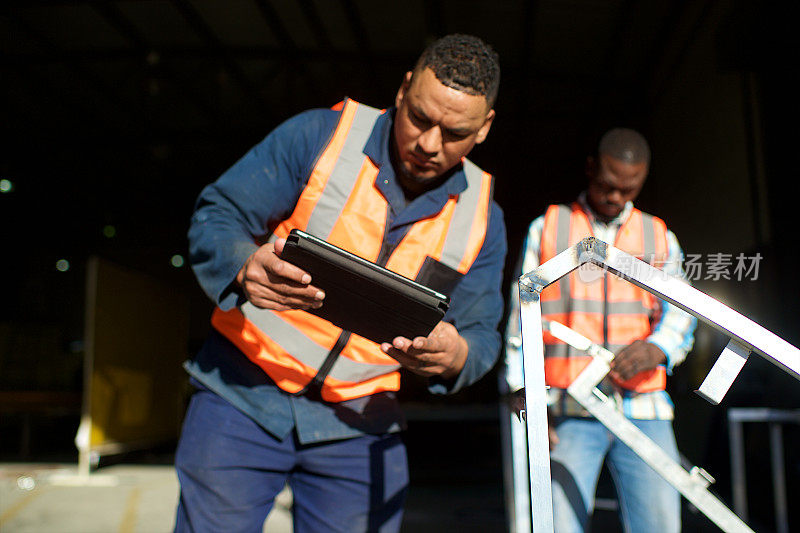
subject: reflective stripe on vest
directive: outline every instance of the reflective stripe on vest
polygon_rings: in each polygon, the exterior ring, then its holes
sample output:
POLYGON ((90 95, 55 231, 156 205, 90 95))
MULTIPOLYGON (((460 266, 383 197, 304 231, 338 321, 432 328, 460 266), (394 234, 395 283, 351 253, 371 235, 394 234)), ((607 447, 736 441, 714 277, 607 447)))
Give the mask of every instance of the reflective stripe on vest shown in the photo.
MULTIPOLYGON (((379 170, 362 151, 382 111, 348 100, 344 104, 337 127, 328 143, 323 149, 292 214, 277 226, 270 240, 286 236, 294 228, 301 229, 373 262, 377 261, 383 242, 389 204, 374 184, 379 170)), ((323 319, 301 310, 273 312, 245 303, 241 308, 228 311, 216 309, 212 318, 213 326, 234 343, 251 360, 258 365, 284 390, 291 393, 303 391, 339 340, 342 330, 323 319)), ((386 268, 414 280, 428 255, 463 274, 468 271, 478 254, 485 238, 492 192, 492 177, 466 159, 462 162, 468 186, 463 193, 450 197, 438 215, 414 223, 388 258, 386 268)), ((352 333, 321 387, 323 400, 336 402, 389 390, 398 390, 400 383, 397 361, 382 352, 378 344, 352 333)))
MULTIPOLYGON (((652 331, 650 319, 658 304, 654 296, 630 283, 591 264, 586 264, 543 291, 541 297, 543 317, 566 325, 616 353, 635 340, 647 337, 652 331)), ((658 267, 667 257, 666 226, 662 220, 634 209, 618 231, 613 246, 658 267)), ((592 235, 591 222, 578 204, 574 202, 571 206, 553 205, 546 211, 540 249, 540 261, 544 262, 586 237, 592 235)), ((592 359, 587 354, 569 346, 545 332, 545 368, 547 385, 565 389, 592 359)), ((661 365, 656 369, 638 374, 631 379, 617 384, 623 388, 640 392, 663 390, 666 383, 666 368, 661 365)))

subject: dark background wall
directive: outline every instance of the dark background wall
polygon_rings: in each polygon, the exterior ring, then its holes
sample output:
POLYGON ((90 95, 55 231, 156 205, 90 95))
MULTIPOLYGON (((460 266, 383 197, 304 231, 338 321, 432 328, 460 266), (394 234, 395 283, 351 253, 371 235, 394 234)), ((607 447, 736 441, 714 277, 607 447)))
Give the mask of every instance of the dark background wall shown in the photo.
MULTIPOLYGON (((762 255, 758 279, 697 279, 697 286, 798 345, 798 239, 789 219, 798 197, 792 83, 800 60, 790 4, 735 0, 502 1, 440 0, 403 2, 236 0, 11 1, 0 6, 0 178, 12 183, 12 191, 0 194, 3 260, 0 317, 0 389, 73 390, 80 387, 85 263, 92 253, 167 281, 193 301, 188 352, 195 350, 205 334, 210 307, 186 266, 173 267, 174 255, 186 256, 186 229, 196 195, 279 122, 306 108, 332 105, 346 95, 377 107, 390 105, 401 77, 430 39, 455 31, 477 34, 500 52, 503 74, 495 124, 487 142, 476 149, 471 158, 496 175, 496 197, 506 214, 510 251, 506 285, 527 224, 550 203, 571 200, 584 186, 583 165, 599 134, 616 124, 638 128, 649 138, 654 153, 650 178, 637 205, 665 219, 689 254, 762 255), (59 259, 70 262, 66 272, 55 268, 59 259)), ((695 350, 670 384, 680 413, 676 426, 684 453, 725 481, 727 465, 724 410, 731 405, 794 407, 800 405, 798 382, 754 356, 721 407, 712 409, 692 394, 725 342, 709 328, 700 326, 695 350)), ((497 400, 495 371, 473 388, 446 402, 474 409, 497 400)), ((419 401, 420 382, 406 382, 406 401, 419 401)), ((788 463, 796 475, 800 466, 795 454, 788 463)))

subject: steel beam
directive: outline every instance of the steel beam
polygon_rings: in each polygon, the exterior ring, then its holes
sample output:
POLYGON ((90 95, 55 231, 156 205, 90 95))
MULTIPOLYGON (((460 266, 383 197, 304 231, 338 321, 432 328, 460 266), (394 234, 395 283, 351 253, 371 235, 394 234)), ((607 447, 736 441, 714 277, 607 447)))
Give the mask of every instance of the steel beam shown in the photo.
POLYGON ((527 291, 520 284, 520 322, 522 331, 523 363, 523 375, 525 387, 525 419, 527 434, 528 460, 530 475, 531 513, 532 529, 537 532, 553 532, 553 514, 550 475, 550 466, 546 398, 546 389, 544 373, 544 349, 542 338, 541 306, 539 300, 539 293, 535 291, 527 291))

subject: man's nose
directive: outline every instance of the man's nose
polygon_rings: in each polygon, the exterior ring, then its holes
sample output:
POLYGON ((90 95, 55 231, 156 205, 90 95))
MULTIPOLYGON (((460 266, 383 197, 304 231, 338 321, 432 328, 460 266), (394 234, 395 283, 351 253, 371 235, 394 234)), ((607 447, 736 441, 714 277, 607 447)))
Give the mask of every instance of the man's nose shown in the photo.
POLYGON ((442 138, 440 130, 437 126, 433 126, 421 134, 418 139, 417 143, 421 151, 422 151, 427 155, 434 155, 441 150, 442 138))
POLYGON ((621 192, 617 190, 612 190, 607 196, 607 202, 611 203, 619 205, 619 204, 623 203, 623 197, 621 192))

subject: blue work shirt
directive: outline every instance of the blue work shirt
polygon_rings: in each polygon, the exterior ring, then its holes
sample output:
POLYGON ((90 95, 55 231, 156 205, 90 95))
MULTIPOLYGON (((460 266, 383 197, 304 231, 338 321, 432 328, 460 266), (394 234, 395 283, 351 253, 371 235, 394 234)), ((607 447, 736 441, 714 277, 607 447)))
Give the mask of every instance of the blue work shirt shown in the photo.
MULTIPOLYGON (((189 231, 191 264, 200 284, 209 297, 224 311, 245 302, 234 279, 245 261, 268 237, 275 226, 291 214, 316 162, 338 123, 340 112, 328 109, 314 109, 302 113, 281 124, 199 195, 189 231)), ((276 437, 282 439, 295 429, 301 443, 320 442, 363 435, 399 431, 406 426, 394 392, 385 392, 337 403, 328 403, 301 395, 292 395, 278 388, 263 370, 252 362, 221 334, 213 331, 195 358, 184 365, 196 385, 209 389, 226 399, 276 437)), ((451 294, 451 305, 443 320, 453 324, 470 347, 464 368, 456 379, 429 378, 428 391, 437 394, 452 393, 478 380, 494 365, 499 352, 500 336, 497 327, 503 311, 501 284, 507 245, 502 210, 492 201, 485 241, 471 269, 461 278, 451 294)), ((468 182, 459 164, 439 186, 407 202, 390 157, 394 110, 389 110, 377 120, 363 152, 379 167, 375 185, 389 204, 385 240, 390 249, 396 246, 414 223, 439 212, 450 196, 465 191, 468 182)))

